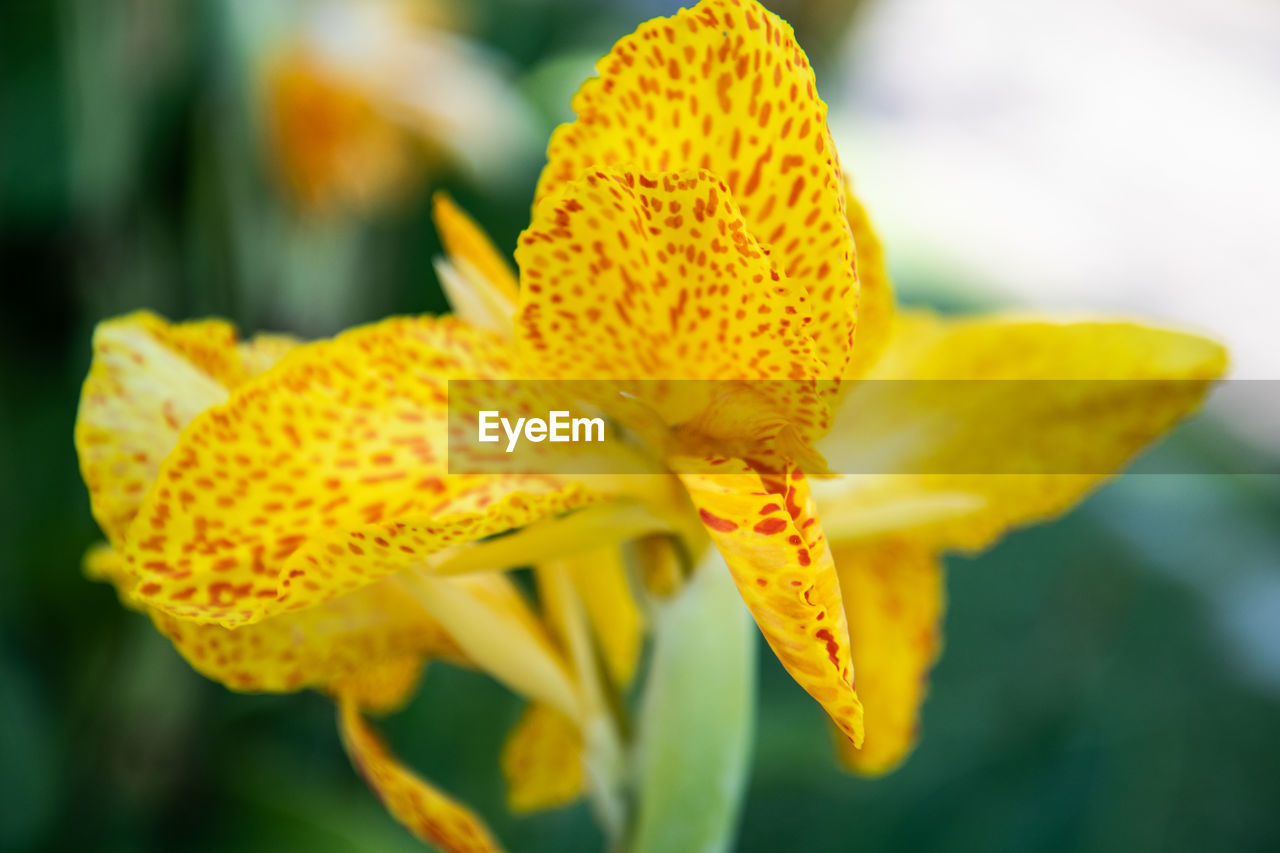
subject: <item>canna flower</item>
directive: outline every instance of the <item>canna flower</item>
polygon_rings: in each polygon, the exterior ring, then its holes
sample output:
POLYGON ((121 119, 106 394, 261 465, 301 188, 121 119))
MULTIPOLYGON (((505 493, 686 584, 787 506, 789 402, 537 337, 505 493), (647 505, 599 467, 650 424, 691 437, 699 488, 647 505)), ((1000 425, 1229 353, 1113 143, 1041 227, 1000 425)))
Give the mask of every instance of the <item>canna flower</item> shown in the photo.
POLYGON ((442 195, 434 213, 447 255, 437 266, 457 318, 394 318, 311 344, 274 336, 241 341, 219 320, 174 325, 144 313, 100 325, 75 433, 83 474, 106 542, 86 558, 89 573, 115 582, 125 603, 146 613, 198 671, 237 690, 319 689, 335 697, 344 745, 390 811, 420 836, 447 850, 493 850, 497 843, 476 815, 394 759, 364 718, 405 701, 428 660, 482 668, 529 702, 502 757, 513 809, 549 808, 587 793, 611 836, 626 837, 628 742, 613 713, 636 677, 646 629, 645 603, 680 597, 689 571, 728 570, 745 606, 788 673, 828 712, 844 762, 863 773, 889 770, 912 748, 923 679, 939 650, 943 552, 984 548, 1008 528, 1064 511, 1102 477, 1046 473, 1013 478, 966 474, 826 475, 823 460, 850 446, 888 447, 905 459, 959 459, 982 472, 1003 457, 1034 458, 1066 443, 1095 471, 1112 471, 1192 408, 1225 362, 1217 345, 1188 335, 1116 323, 1065 324, 997 318, 951 321, 896 309, 875 235, 840 166, 811 70, 788 25, 751 0, 706 0, 690 10, 649 22, 616 45, 573 101, 577 118, 553 134, 531 217, 514 253, 518 274, 473 221, 442 195), (446 380, 502 379, 531 406, 550 380, 573 380, 638 436, 649 475, 450 474, 446 380), (1102 393, 1037 402, 996 393, 977 411, 926 396, 886 398, 877 379, 1186 379, 1131 406, 1102 393), (533 565, 536 607, 501 571, 533 565), (724 566, 697 558, 715 549, 724 566))
POLYGON ((274 161, 292 198, 306 211, 321 213, 343 209, 368 210, 407 194, 426 173, 454 163, 478 172, 495 169, 529 133, 526 108, 498 73, 494 59, 456 33, 455 9, 448 3, 398 0, 299 0, 289 6, 291 32, 280 37, 264 61, 259 86, 267 138, 274 161))

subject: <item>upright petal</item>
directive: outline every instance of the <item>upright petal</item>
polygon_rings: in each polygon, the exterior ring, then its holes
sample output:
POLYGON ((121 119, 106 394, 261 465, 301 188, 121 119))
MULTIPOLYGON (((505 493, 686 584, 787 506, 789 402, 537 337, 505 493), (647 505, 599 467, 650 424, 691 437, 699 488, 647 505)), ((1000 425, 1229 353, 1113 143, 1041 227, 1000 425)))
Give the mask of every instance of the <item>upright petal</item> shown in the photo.
POLYGON ((866 544, 832 545, 849 626, 852 659, 857 673, 859 694, 865 711, 867 735, 861 749, 853 749, 845 738, 837 737, 837 752, 845 766, 862 774, 877 775, 894 769, 914 746, 918 733, 919 709, 926 693, 928 674, 941 649, 941 621, 945 598, 943 566, 935 554, 902 541, 884 540, 866 544))
POLYGON ((517 279, 509 261, 498 251, 482 228, 445 193, 439 192, 433 196, 433 219, 446 253, 453 263, 465 262, 495 290, 495 296, 514 308, 518 293, 517 279))
POLYGON ((1117 322, 1058 323, 997 317, 950 321, 914 312, 899 315, 891 344, 875 369, 844 398, 832 431, 819 445, 835 471, 847 472, 865 460, 872 472, 821 482, 815 490, 830 537, 835 541, 895 534, 934 548, 982 549, 1012 526, 1044 519, 1066 509, 1197 407, 1213 379, 1222 373, 1227 362, 1222 347, 1197 336, 1117 322))
POLYGON ((644 614, 637 603, 630 585, 622 553, 618 547, 605 547, 564 560, 598 643, 605 668, 615 684, 624 687, 630 684, 635 674, 642 648, 645 624, 644 614))
POLYGON ((842 174, 827 125, 827 107, 817 95, 813 72, 789 25, 752 0, 704 0, 694 8, 648 22, 622 40, 597 64, 601 75, 586 82, 572 101, 577 120, 562 126, 553 134, 536 196, 539 205, 585 173, 611 166, 646 172, 706 169, 724 179, 754 239, 771 247, 775 268, 806 291, 814 311, 812 335, 827 378, 839 378, 848 357, 858 299, 853 242, 845 215, 842 174))
MULTIPOLYGON (((854 686, 854 673, 848 645, 849 632, 835 565, 819 524, 803 475, 795 469, 775 477, 764 477, 734 460, 719 460, 727 474, 686 473, 681 476, 712 539, 728 565, 740 592, 771 648, 792 677, 823 706, 839 729, 858 747, 863 742, 863 710, 854 686)), ((682 469, 693 470, 687 462, 682 469)))
POLYGON ((446 630, 470 660, 517 693, 528 699, 549 705, 575 721, 582 719, 582 708, 575 680, 563 656, 553 643, 544 626, 506 574, 482 573, 457 577, 438 577, 420 572, 403 577, 404 587, 446 630))
POLYGON ((894 292, 888 273, 881 242, 872 225, 866 210, 854 193, 851 186, 846 186, 846 203, 848 219, 856 248, 859 291, 858 323, 856 328, 851 355, 844 376, 846 380, 862 378, 875 366, 888 346, 893 333, 895 306, 894 292))
POLYGON ((390 813, 416 836, 448 853, 491 853, 502 850, 483 822, 471 811, 401 764, 363 718, 356 703, 347 697, 340 701, 339 724, 343 742, 353 764, 390 813))
MULTIPOLYGON (((809 334, 811 317, 807 294, 775 271, 768 255, 748 230, 724 183, 707 172, 637 174, 606 169, 567 184, 537 207, 531 227, 521 235, 516 255, 523 279, 517 336, 528 361, 550 378, 679 381, 637 384, 632 390, 673 426, 705 413, 713 389, 692 380, 789 380, 751 384, 759 424, 775 424, 779 416, 813 438, 827 429, 829 414, 813 380, 823 372, 809 334)), ((727 427, 739 433, 752 429, 752 415, 735 417, 727 427)), ((701 424, 713 433, 725 425, 701 424)))

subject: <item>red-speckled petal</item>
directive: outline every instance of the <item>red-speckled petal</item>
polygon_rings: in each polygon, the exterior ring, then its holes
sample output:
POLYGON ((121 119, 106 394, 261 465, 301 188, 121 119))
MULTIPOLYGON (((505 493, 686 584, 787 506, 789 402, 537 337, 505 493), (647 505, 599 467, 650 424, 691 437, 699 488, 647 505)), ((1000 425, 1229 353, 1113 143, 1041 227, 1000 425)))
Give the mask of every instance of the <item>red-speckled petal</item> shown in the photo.
POLYGON ((390 813, 417 837, 449 853, 492 853, 502 849, 478 816, 400 763, 361 715, 356 702, 348 698, 340 701, 339 720, 342 739, 353 764, 390 813))
POLYGON ((85 571, 90 577, 114 584, 124 604, 148 612, 159 631, 173 642, 178 651, 198 672, 234 690, 250 692, 291 692, 306 688, 353 693, 364 708, 383 710, 396 705, 411 692, 422 665, 428 657, 467 665, 467 658, 444 629, 393 579, 387 579, 310 609, 275 616, 231 630, 218 625, 193 623, 144 606, 133 594, 137 582, 115 550, 100 544, 85 554, 85 571))
POLYGON ((705 417, 711 386, 698 382, 638 383, 629 388, 672 425, 694 421, 714 438, 733 438, 760 433, 762 425, 792 424, 810 438, 825 432, 831 415, 814 382, 824 369, 814 352, 807 294, 775 271, 766 252, 750 234, 724 183, 707 172, 634 174, 607 169, 567 184, 540 204, 530 228, 521 235, 516 255, 521 272, 521 300, 517 335, 527 359, 549 377, 581 379, 788 380, 751 385, 749 397, 757 403, 735 410, 734 417, 710 424, 705 417))
POLYGON ((478 539, 573 509, 594 498, 583 488, 534 477, 446 479, 446 378, 504 376, 514 370, 501 339, 447 320, 399 318, 354 330, 332 340, 299 347, 270 371, 236 389, 227 403, 206 410, 183 432, 131 526, 121 553, 138 580, 136 595, 145 604, 177 617, 232 627, 315 604, 360 587, 449 546, 478 539))
MULTIPOLYGON (((704 462, 727 473, 688 473, 681 476, 705 526, 728 565, 743 598, 773 651, 793 678, 823 706, 837 726, 858 747, 863 741, 863 709, 854 687, 846 617, 836 570, 803 475, 794 468, 781 475, 761 475, 739 460, 709 459, 704 462)), ((682 470, 693 470, 693 459, 680 462, 682 470)))
POLYGON ((502 755, 503 774, 506 778, 508 807, 515 813, 525 813, 555 808, 568 804, 581 797, 584 787, 582 738, 575 721, 551 706, 541 703, 531 703, 507 738, 502 755))
POLYGON ((118 547, 169 451, 176 445, 181 430, 202 411, 226 400, 230 391, 272 364, 297 342, 282 336, 266 335, 238 343, 234 327, 218 319, 174 324, 148 312, 138 312, 102 322, 95 330, 91 366, 83 387, 74 436, 82 474, 88 488, 94 516, 109 540, 118 547))
POLYGON ((590 171, 612 166, 638 171, 708 170, 722 177, 741 210, 751 237, 772 247, 775 268, 807 292, 814 307, 813 338, 827 378, 841 377, 850 349, 858 299, 853 242, 845 216, 842 173, 827 125, 827 107, 817 95, 814 74, 789 25, 752 0, 705 0, 692 9, 646 22, 598 63, 600 76, 587 81, 572 101, 577 119, 554 132, 536 197, 538 205, 590 171))

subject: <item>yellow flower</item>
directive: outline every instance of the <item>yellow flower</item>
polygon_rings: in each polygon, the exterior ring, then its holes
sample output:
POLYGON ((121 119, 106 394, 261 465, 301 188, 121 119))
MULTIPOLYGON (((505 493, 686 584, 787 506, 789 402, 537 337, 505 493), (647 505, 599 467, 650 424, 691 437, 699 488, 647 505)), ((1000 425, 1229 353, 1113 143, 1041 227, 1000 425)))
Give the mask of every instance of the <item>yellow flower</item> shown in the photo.
POLYGON ((316 213, 377 208, 410 192, 427 171, 451 162, 479 171, 496 169, 529 136, 527 110, 496 69, 495 60, 454 32, 452 3, 397 0, 309 0, 286 7, 290 33, 281 35, 263 60, 259 84, 266 135, 274 161, 293 199, 306 211, 316 213))
POLYGON ((1064 510, 1100 477, 1044 472, 1012 479, 982 475, 1003 458, 1034 459, 1066 445, 1079 471, 1111 471, 1191 409, 1224 362, 1220 348, 1195 337, 1123 324, 1073 324, 896 314, 876 238, 840 167, 809 65, 787 25, 751 0, 709 0, 622 39, 575 98, 576 121, 555 131, 529 226, 515 251, 519 275, 458 207, 438 196, 436 218, 448 255, 438 268, 459 319, 394 318, 311 344, 270 337, 242 342, 219 320, 174 325, 141 313, 101 324, 75 435, 94 513, 110 543, 88 556, 89 573, 113 580, 127 604, 145 610, 197 670, 238 690, 322 689, 338 699, 344 744, 389 809, 419 835, 448 850, 493 849, 494 840, 470 812, 394 761, 361 716, 402 703, 428 658, 482 668, 530 702, 502 757, 515 810, 558 805, 589 789, 604 824, 616 831, 626 822, 618 792, 626 747, 609 709, 636 672, 645 625, 619 548, 637 552, 651 594, 677 596, 685 559, 715 544, 763 635, 788 672, 831 716, 846 762, 869 773, 890 769, 912 746, 922 678, 938 652, 942 550, 983 548, 1006 528, 1064 510), (447 379, 502 379, 518 405, 540 406, 543 379, 594 380, 576 387, 627 391, 654 475, 450 474, 447 379), (1133 405, 1105 387, 1033 403, 997 383, 979 408, 952 408, 949 396, 884 394, 882 379, 1175 379, 1133 405), (820 477, 822 461, 850 447, 869 447, 940 473, 820 477), (535 610, 499 570, 534 564, 541 608, 535 610))

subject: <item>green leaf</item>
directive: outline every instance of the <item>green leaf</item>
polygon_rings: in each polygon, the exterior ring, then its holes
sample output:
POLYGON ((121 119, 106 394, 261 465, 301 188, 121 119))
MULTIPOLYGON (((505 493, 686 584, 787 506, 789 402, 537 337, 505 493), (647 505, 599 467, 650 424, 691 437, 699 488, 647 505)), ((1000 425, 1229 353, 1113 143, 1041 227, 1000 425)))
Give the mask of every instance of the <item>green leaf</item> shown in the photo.
POLYGON ((630 850, 634 853, 665 853, 669 851, 717 851, 729 849, 735 833, 749 765, 754 723, 756 631, 720 554, 712 549, 678 597, 654 606, 654 651, 639 720, 637 816, 630 850))

